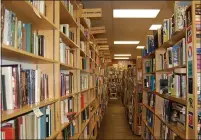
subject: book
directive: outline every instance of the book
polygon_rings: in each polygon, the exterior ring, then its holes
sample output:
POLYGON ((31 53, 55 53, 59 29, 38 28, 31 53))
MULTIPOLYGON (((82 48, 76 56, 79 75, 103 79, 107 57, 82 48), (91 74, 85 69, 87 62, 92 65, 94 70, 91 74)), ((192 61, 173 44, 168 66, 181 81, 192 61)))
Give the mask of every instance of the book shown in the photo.
POLYGON ((163 22, 163 42, 165 42, 169 40, 170 38, 169 31, 170 27, 170 23, 169 19, 164 19, 163 22))
POLYGON ((186 21, 185 16, 185 11, 187 6, 190 5, 190 1, 176 1, 175 3, 174 10, 175 26, 175 31, 177 31, 182 30, 185 26, 185 19, 186 21))
POLYGON ((32 31, 32 24, 30 23, 24 23, 17 18, 15 13, 4 8, 3 9, 1 9, 5 11, 1 11, 5 14, 4 15, 2 18, 4 25, 2 31, 2 36, 3 44, 10 46, 11 46, 17 49, 21 49, 30 53, 34 53, 33 54, 45 57, 45 39, 44 35, 40 35, 37 33, 32 31))
POLYGON ((52 123, 51 113, 51 109, 49 105, 41 108, 40 109, 43 114, 41 115, 43 116, 38 117, 32 112, 31 112, 15 118, 9 121, 5 122, 2 123, 1 129, 1 133, 5 139, 40 139, 49 137, 52 133, 52 128, 51 121, 52 123))

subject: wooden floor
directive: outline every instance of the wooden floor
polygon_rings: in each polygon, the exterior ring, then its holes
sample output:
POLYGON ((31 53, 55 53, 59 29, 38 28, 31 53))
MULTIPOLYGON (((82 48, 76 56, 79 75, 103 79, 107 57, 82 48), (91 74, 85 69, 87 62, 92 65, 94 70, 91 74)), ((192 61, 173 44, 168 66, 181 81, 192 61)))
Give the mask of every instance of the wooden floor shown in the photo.
POLYGON ((138 136, 133 135, 133 134, 129 126, 125 113, 124 107, 121 102, 122 101, 118 100, 112 99, 114 100, 110 100, 108 106, 106 110, 106 113, 103 119, 100 130, 99 130, 97 139, 99 140, 106 139, 140 139, 140 137, 138 136))

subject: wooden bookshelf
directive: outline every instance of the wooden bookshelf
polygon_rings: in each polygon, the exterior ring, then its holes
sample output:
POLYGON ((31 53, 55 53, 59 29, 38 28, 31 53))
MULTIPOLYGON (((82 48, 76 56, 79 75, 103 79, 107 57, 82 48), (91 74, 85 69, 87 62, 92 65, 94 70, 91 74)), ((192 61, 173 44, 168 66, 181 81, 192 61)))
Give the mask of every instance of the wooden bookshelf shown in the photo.
POLYGON ((60 14, 60 24, 68 24, 72 27, 78 27, 78 25, 75 19, 76 18, 72 16, 65 5, 63 1, 60 1, 60 12, 59 10, 60 14))
MULTIPOLYGON (((17 17, 23 21, 27 23, 32 23, 34 27, 34 28, 42 30, 47 30, 56 29, 56 27, 53 23, 53 21, 51 21, 37 10, 34 6, 32 6, 30 2, 26 1, 16 1, 12 0, 14 1, 3 1, 3 3, 5 6, 7 8, 15 13, 16 13, 17 17), (19 8, 19 7, 23 7, 24 8, 19 8), (41 24, 38 24, 39 23, 41 24)), ((48 3, 47 6, 49 6, 48 3)))
MULTIPOLYGON (((200 76, 200 69, 198 62, 200 58, 200 47, 191 47, 194 46, 200 46, 200 42, 198 42, 196 36, 200 36, 200 32, 196 30, 196 19, 196 15, 195 11, 199 9, 200 11, 200 1, 192 1, 186 9, 186 15, 189 20, 184 28, 184 29, 177 31, 171 35, 169 40, 165 42, 151 53, 146 56, 143 56, 143 71, 145 71, 145 62, 148 60, 155 59, 155 73, 149 73, 143 72, 143 78, 150 74, 155 75, 155 86, 152 91, 150 87, 145 87, 146 83, 143 80, 143 115, 147 115, 145 110, 148 110, 153 113, 153 130, 147 125, 147 121, 143 120, 144 126, 142 130, 142 134, 144 132, 144 128, 147 128, 151 133, 153 137, 157 139, 162 139, 160 138, 161 128, 161 124, 165 125, 167 129, 174 133, 182 139, 198 139, 201 137, 200 126, 200 98, 198 93, 200 88, 200 78, 196 78, 200 76), (159 55, 163 54, 162 55, 183 39, 184 37, 186 42, 183 41, 185 48, 186 46, 184 53, 187 55, 185 56, 186 60, 185 62, 180 62, 178 66, 167 68, 161 70, 161 66, 160 59, 159 55), (175 95, 174 91, 170 90, 172 95, 165 94, 161 94, 160 79, 165 76, 169 74, 175 74, 186 75, 185 84, 186 91, 184 95, 175 95), (162 117, 163 112, 161 112, 163 107, 166 102, 166 107, 170 103, 176 103, 181 106, 183 111, 182 116, 185 118, 181 121, 186 124, 179 125, 178 122, 174 123, 171 119, 169 120, 163 116, 162 117), (148 94, 153 94, 155 98, 154 105, 155 105, 154 109, 147 104, 148 100, 147 98, 148 94), (177 71, 182 70, 182 73, 177 71)), ((142 135, 142 139, 145 139, 145 136, 142 135)), ((166 59, 167 63, 170 61, 166 59)), ((173 88, 175 91, 176 87, 173 88)))
POLYGON ((33 109, 38 107, 40 108, 48 105, 53 104, 58 100, 54 99, 48 99, 43 101, 42 101, 36 104, 27 105, 20 109, 11 110, 3 111, 2 113, 1 122, 8 121, 6 120, 12 119, 18 116, 23 115, 29 112, 33 111, 33 109))
POLYGON ((143 117, 142 121, 146 126, 151 133, 153 135, 154 135, 154 131, 153 128, 150 127, 144 118, 143 117))
POLYGON ((173 46, 179 41, 182 39, 180 38, 184 38, 186 34, 186 29, 181 29, 183 30, 177 31, 171 36, 171 39, 166 42, 162 44, 163 45, 159 47, 158 50, 162 49, 166 49, 173 46))
POLYGON ((161 94, 157 92, 152 92, 155 94, 161 97, 175 102, 179 103, 183 105, 186 105, 187 103, 186 99, 184 98, 174 96, 161 94))
POLYGON ((187 138, 186 137, 186 131, 183 131, 178 128, 178 126, 177 128, 175 124, 172 124, 166 121, 162 118, 162 115, 159 115, 155 114, 157 118, 159 118, 165 125, 166 123, 166 126, 174 132, 183 139, 187 138))
MULTIPOLYGON (((32 109, 50 106, 52 113, 51 128, 52 132, 50 136, 46 137, 46 139, 62 139, 64 129, 73 123, 75 123, 75 134, 69 139, 79 139, 83 132, 83 131, 91 121, 96 112, 102 108, 100 105, 102 99, 100 99, 102 93, 97 89, 97 94, 95 88, 102 88, 103 84, 96 85, 96 78, 101 77, 100 74, 99 67, 104 68, 98 63, 96 59, 100 59, 98 49, 88 42, 93 35, 89 33, 89 38, 85 37, 84 33, 80 30, 79 25, 82 24, 88 31, 89 28, 79 12, 83 11, 76 1, 72 1, 73 9, 73 16, 68 10, 68 8, 63 1, 44 1, 46 10, 45 15, 41 14, 29 1, 2 1, 6 8, 16 13, 16 17, 24 23, 28 23, 32 24, 33 30, 45 37, 46 45, 44 50, 45 54, 45 57, 39 56, 11 46, 3 44, 1 48, 2 52, 2 65, 14 63, 23 65, 23 67, 35 69, 39 68, 40 70, 49 76, 48 79, 49 95, 47 99, 43 100, 38 103, 26 105, 19 109, 17 109, 2 111, 2 118, 1 123, 5 123, 10 120, 17 119, 18 117, 26 115, 34 111, 32 109), (61 103, 69 99, 73 99, 73 110, 76 114, 73 121, 66 122, 62 123, 61 117, 63 112, 61 112, 61 103), (73 75, 72 92, 63 96, 61 94, 61 72, 71 72, 73 75), (60 62, 60 38, 65 45, 70 47, 71 51, 73 51, 73 66, 65 64, 60 62), (92 75, 92 85, 88 81, 88 86, 85 90, 81 91, 80 76, 84 74, 88 76, 88 80, 90 80, 89 76, 92 75), (90 105, 96 104, 95 109, 90 114, 89 119, 82 125, 82 112, 86 109, 90 110, 90 105), (63 33, 60 29, 60 24, 69 24, 70 30, 74 35, 72 40, 63 33), (80 68, 80 56, 87 58, 87 70, 81 70, 80 68), (83 108, 81 108, 81 96, 82 92, 86 96, 87 102, 83 108), (86 52, 80 50, 80 41, 82 40, 86 42, 86 52), (90 48, 93 54, 91 58, 89 58, 88 49, 90 48), (92 69, 89 68, 89 63, 92 63, 92 69)), ((97 115, 92 127, 89 129, 90 135, 87 137, 90 138, 91 134, 96 127, 101 115, 97 115)))
POLYGON ((72 66, 62 63, 60 63, 60 66, 62 70, 77 70, 78 68, 72 66))
POLYGON ((139 98, 141 98, 139 97, 143 95, 142 94, 140 90, 140 86, 142 86, 142 82, 138 82, 141 81, 142 81, 142 77, 141 78, 140 75, 142 76, 143 73, 142 70, 142 60, 141 56, 137 56, 136 64, 135 67, 136 71, 134 75, 135 77, 135 81, 136 81, 135 85, 134 102, 134 110, 133 119, 134 121, 133 126, 133 130, 134 134, 139 135, 141 135, 141 131, 140 131, 142 126, 141 124, 142 122, 137 121, 140 119, 142 119, 142 112, 139 112, 141 107, 142 107, 142 103, 141 103, 139 98))

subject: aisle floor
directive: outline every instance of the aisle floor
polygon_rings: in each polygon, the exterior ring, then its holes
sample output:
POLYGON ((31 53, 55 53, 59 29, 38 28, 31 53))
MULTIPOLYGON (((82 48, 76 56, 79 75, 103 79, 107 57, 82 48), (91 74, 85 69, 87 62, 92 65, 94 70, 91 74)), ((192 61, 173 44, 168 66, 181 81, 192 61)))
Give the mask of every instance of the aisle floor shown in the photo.
POLYGON ((123 105, 121 101, 122 100, 116 99, 118 100, 112 99, 109 102, 108 107, 107 107, 105 115, 102 122, 100 130, 99 130, 97 139, 99 140, 106 139, 140 139, 140 137, 138 136, 133 135, 133 133, 130 128, 125 114, 125 110, 123 105))

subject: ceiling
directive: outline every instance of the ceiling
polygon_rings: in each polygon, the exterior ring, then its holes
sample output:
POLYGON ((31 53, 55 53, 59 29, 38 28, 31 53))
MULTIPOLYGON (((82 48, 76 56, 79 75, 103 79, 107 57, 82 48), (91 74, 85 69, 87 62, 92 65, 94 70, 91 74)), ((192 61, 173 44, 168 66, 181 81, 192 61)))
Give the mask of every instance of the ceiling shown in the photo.
POLYGON ((118 1, 96 1, 92 0, 94 1, 83 1, 84 7, 85 8, 102 8, 102 18, 100 19, 92 20, 92 26, 94 27, 99 26, 103 26, 103 24, 106 28, 106 34, 101 34, 94 37, 104 37, 108 38, 108 45, 109 45, 112 58, 113 58, 114 54, 118 53, 119 54, 131 53, 132 55, 131 59, 135 59, 137 55, 138 56, 141 55, 141 50, 137 49, 136 48, 137 45, 114 45, 113 41, 124 41, 137 40, 141 41, 139 45, 145 45, 146 43, 146 35, 151 34, 153 32, 149 31, 149 27, 153 24, 159 24, 163 22, 163 19, 172 17, 173 11, 173 7, 174 2, 172 1, 118 1), (131 18, 133 19, 113 18, 113 9, 160 9, 160 11, 157 17, 153 19, 131 18))

